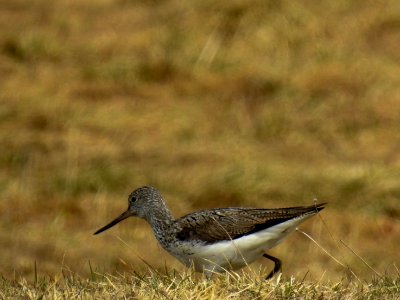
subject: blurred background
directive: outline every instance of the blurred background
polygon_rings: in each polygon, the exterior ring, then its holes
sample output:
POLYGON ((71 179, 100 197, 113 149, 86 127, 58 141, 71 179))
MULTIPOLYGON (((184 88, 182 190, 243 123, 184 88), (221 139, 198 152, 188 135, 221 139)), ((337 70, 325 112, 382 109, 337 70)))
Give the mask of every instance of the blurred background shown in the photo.
MULTIPOLYGON (((229 206, 279 207, 329 202, 328 208, 301 227, 344 264, 348 264, 359 278, 369 279, 376 274, 398 274, 400 236, 400 1, 270 1, 264 0, 242 1, 115 0, 51 1, 1 0, 0 9, 0 273, 7 277, 32 276, 36 274, 54 276, 66 270, 86 277, 92 271, 112 273, 149 270, 144 260, 156 269, 185 269, 158 245, 148 225, 143 220, 129 219, 98 237, 92 234, 127 208, 127 195, 141 185, 153 185, 161 191, 176 217, 200 209, 229 206), (369 269, 356 255, 371 265, 369 269)), ((335 280, 347 276, 348 272, 303 235, 296 232, 269 253, 282 258, 284 275, 317 280, 335 280)), ((272 266, 266 260, 253 264, 255 270, 262 264, 266 273, 272 266)))

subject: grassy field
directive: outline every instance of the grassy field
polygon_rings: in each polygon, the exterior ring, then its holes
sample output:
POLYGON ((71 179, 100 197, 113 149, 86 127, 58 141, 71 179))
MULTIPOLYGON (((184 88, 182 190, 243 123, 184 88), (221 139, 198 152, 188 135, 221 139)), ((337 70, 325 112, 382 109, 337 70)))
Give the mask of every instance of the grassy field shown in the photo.
MULTIPOLYGON (((120 0, 49 1, 3 0, 0 5, 0 271, 11 290, 29 291, 40 278, 48 278, 43 284, 46 293, 57 287, 57 279, 66 269, 84 292, 120 287, 127 290, 130 280, 144 293, 150 289, 149 266, 160 273, 157 278, 173 286, 185 278, 185 268, 163 251, 152 236, 151 228, 141 220, 130 219, 98 237, 92 233, 127 208, 127 194, 141 185, 153 185, 161 191, 176 217, 199 209, 228 206, 276 207, 313 204, 314 199, 329 203, 326 210, 300 227, 319 243, 320 247, 298 231, 270 253, 283 259, 282 288, 296 289, 303 279, 318 293, 326 289, 333 293, 336 282, 369 282, 372 286, 398 286, 400 255, 400 11, 398 1, 231 1, 142 1, 120 0), (165 270, 173 270, 179 277, 165 275, 165 270), (110 274, 96 280, 91 279, 94 274, 110 274), (119 274, 144 274, 131 277, 119 274), (387 278, 373 283, 380 276, 387 278)), ((225 288, 230 280, 253 282, 250 274, 267 274, 272 265, 261 261, 246 269, 242 279, 222 278, 217 286, 225 288)), ((216 296, 224 292, 215 290, 209 281, 195 281, 216 296)), ((275 294, 274 283, 263 283, 275 294)), ((350 293, 358 294, 356 286, 350 293)))
POLYGON ((302 281, 291 278, 279 279, 271 281, 265 281, 259 274, 239 273, 225 274, 211 280, 205 279, 196 279, 193 274, 187 272, 167 275, 151 272, 146 275, 132 274, 121 274, 117 276, 103 275, 98 278, 82 278, 65 276, 56 278, 52 280, 39 280, 30 284, 23 280, 10 284, 0 279, 0 294, 1 298, 40 299, 69 299, 73 298, 86 299, 247 299, 251 300, 258 299, 354 299, 398 299, 400 291, 400 281, 387 278, 373 281, 367 284, 353 283, 326 283, 302 281))

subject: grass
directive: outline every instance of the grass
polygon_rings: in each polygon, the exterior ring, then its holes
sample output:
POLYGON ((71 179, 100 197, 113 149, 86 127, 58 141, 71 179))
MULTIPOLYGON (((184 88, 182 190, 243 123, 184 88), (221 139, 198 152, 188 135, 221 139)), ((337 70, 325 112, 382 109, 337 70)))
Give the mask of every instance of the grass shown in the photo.
MULTIPOLYGON (((380 286, 384 281, 371 282, 378 272, 390 282, 398 278, 400 235, 400 158, 399 154, 400 86, 399 50, 400 22, 397 1, 299 1, 235 1, 229 4, 217 1, 186 2, 178 1, 67 1, 0 1, 0 216, 1 273, 11 288, 34 292, 27 278, 46 278, 44 286, 58 288, 56 274, 66 265, 74 278, 94 289, 101 281, 92 282, 89 261, 95 270, 119 286, 131 277, 117 274, 135 271, 147 278, 148 268, 144 261, 150 262, 155 270, 176 269, 178 278, 185 269, 158 246, 147 224, 139 220, 128 220, 102 236, 93 237, 91 233, 126 209, 126 196, 139 185, 153 185, 159 188, 176 216, 211 207, 234 206, 276 207, 309 204, 316 200, 330 203, 322 214, 302 226, 320 245, 355 273, 365 286, 380 286)), ((282 286, 307 275, 308 287, 329 288, 348 276, 348 271, 303 235, 296 233, 270 252, 284 260, 282 286)), ((245 271, 250 274, 261 265, 262 272, 272 267, 261 261, 245 271)), ((357 293, 356 283, 351 283, 349 293, 357 293)))
POLYGON ((220 275, 212 280, 204 278, 197 278, 190 272, 163 274, 150 270, 144 274, 130 273, 115 275, 94 273, 91 279, 78 277, 74 275, 59 275, 53 278, 43 278, 29 283, 24 279, 12 281, 0 280, 1 294, 2 299, 9 298, 38 299, 48 298, 59 299, 78 297, 82 299, 210 299, 295 299, 299 298, 306 299, 397 299, 400 292, 399 280, 387 278, 377 279, 367 282, 351 282, 342 281, 334 283, 330 282, 323 283, 297 280, 293 277, 284 279, 280 276, 274 280, 270 281, 263 280, 259 273, 229 273, 220 275))

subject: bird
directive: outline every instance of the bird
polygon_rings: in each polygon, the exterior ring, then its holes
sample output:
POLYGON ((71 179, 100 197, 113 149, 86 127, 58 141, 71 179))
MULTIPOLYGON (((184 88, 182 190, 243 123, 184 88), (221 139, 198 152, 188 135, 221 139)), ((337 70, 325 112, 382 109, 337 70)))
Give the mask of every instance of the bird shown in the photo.
POLYGON ((310 206, 302 206, 270 209, 262 208, 236 207, 219 208, 197 211, 175 219, 172 215, 161 194, 156 188, 149 186, 143 186, 133 191, 128 198, 128 209, 115 219, 94 233, 96 235, 112 227, 126 218, 135 216, 146 220, 152 227, 155 237, 164 249, 187 267, 194 267, 195 272, 202 272, 208 277, 215 273, 239 269, 263 257, 274 262, 274 268, 265 278, 269 279, 281 271, 282 263, 280 259, 266 253, 266 251, 276 246, 301 223, 320 212, 325 207, 326 203, 315 204, 310 206))

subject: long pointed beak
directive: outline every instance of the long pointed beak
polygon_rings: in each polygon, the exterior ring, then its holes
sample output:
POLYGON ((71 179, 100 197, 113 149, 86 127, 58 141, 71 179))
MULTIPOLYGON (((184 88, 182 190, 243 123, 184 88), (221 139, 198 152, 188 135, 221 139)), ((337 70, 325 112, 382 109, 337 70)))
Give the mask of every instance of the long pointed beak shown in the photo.
POLYGON ((96 235, 112 227, 123 220, 133 215, 129 210, 127 210, 114 220, 108 224, 98 230, 93 234, 96 235))

